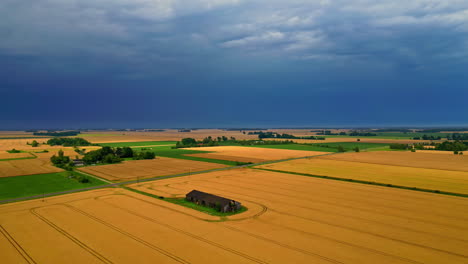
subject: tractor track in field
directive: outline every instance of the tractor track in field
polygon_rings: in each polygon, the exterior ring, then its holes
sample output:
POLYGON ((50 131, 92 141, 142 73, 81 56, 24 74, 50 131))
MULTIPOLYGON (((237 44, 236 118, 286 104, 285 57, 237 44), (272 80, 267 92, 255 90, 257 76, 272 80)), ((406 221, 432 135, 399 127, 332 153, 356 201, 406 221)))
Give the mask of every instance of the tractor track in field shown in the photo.
POLYGON ((114 263, 108 259, 80 240, 55 224, 51 221, 37 212, 37 209, 41 208, 45 208, 43 207, 38 207, 34 208, 31 208, 30 211, 32 214, 57 231, 88 252, 104 263, 110 263, 108 264, 114 263))
POLYGON ((189 264, 191 263, 179 257, 168 252, 163 249, 152 244, 117 227, 93 215, 79 209, 74 206, 67 204, 60 204, 70 209, 91 219, 108 227, 117 232, 146 246, 180 263, 189 264))
MULTIPOLYGON (((153 218, 145 216, 131 210, 121 207, 117 205, 106 202, 103 200, 100 201, 103 202, 113 207, 124 211, 130 214, 146 220, 157 224, 182 234, 203 242, 213 246, 229 252, 257 263, 262 263, 266 264, 267 262, 258 259, 238 251, 227 247, 202 237, 172 226, 156 220, 153 218)), ((132 196, 127 196, 130 197, 132 196)))
POLYGON ((1 224, 0 227, 0 232, 8 241, 22 257, 26 262, 31 264, 35 264, 37 263, 26 251, 11 235, 1 224))
MULTIPOLYGON (((284 212, 279 211, 272 209, 268 209, 273 212, 294 217, 300 218, 305 220, 319 223, 349 230, 356 232, 362 233, 368 235, 402 243, 431 250, 436 251, 455 256, 464 258, 468 258, 468 256, 461 254, 427 246, 416 243, 411 242, 374 233, 342 225, 329 223, 329 222, 316 219, 308 218, 291 214, 284 212)), ((261 197, 256 197, 249 195, 233 192, 231 190, 227 190, 216 188, 211 187, 211 188, 223 191, 227 191, 231 193, 254 198, 259 198, 261 197)), ((305 209, 311 209, 307 208, 305 209)), ((282 201, 277 201, 280 202, 282 201)), ((436 236, 438 235, 433 235, 436 236)), ((454 238, 449 238, 452 239, 454 238)))

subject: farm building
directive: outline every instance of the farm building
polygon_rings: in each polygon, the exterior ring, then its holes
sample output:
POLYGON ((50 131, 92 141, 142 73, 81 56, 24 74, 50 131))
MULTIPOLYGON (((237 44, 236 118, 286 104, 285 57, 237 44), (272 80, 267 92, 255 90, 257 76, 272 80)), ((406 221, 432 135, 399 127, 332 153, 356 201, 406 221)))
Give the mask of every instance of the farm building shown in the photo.
POLYGON ((75 167, 76 166, 84 166, 84 163, 82 159, 73 159, 72 161, 75 167))
POLYGON ((197 204, 209 207, 214 208, 221 212, 234 212, 241 209, 241 203, 239 202, 222 197, 207 193, 196 190, 193 190, 186 195, 186 199, 197 204))

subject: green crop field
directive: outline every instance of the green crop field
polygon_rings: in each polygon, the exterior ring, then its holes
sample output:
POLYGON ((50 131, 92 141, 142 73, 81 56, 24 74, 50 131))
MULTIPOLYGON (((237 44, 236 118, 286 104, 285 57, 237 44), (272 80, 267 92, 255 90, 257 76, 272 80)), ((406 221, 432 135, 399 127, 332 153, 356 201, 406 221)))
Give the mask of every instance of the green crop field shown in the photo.
MULTIPOLYGON (((22 176, 8 177, 0 178, 0 199, 6 199, 38 195, 45 193, 57 192, 96 186, 107 184, 106 183, 94 178, 88 177, 91 182, 87 183, 81 183, 74 179, 68 178, 67 172, 60 172, 58 173, 41 174, 22 176)), ((79 173, 75 172, 73 173, 77 174, 79 173)))
POLYGON ((165 145, 175 145, 176 143, 176 141, 143 141, 141 142, 126 142, 106 143, 102 143, 98 144, 101 146, 120 147, 125 147, 142 146, 146 146, 165 145))

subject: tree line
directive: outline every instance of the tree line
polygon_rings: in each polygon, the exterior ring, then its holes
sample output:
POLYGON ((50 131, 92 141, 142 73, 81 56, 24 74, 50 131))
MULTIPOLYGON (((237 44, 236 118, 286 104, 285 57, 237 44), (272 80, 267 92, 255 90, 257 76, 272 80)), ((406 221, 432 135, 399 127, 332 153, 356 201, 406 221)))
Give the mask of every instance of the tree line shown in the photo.
POLYGON ((66 146, 87 146, 96 145, 98 144, 93 144, 90 142, 82 138, 52 138, 47 141, 47 144, 51 146, 59 145, 66 146))
POLYGON ((258 138, 261 140, 265 138, 271 138, 290 139, 310 139, 319 140, 323 140, 326 138, 313 136, 308 136, 300 137, 289 134, 284 133, 270 132, 256 131, 254 132, 248 132, 249 135, 258 135, 258 138))
POLYGON ((75 136, 81 133, 80 131, 69 131, 59 132, 49 131, 47 132, 34 132, 33 135, 44 136, 60 137, 71 136, 75 136))

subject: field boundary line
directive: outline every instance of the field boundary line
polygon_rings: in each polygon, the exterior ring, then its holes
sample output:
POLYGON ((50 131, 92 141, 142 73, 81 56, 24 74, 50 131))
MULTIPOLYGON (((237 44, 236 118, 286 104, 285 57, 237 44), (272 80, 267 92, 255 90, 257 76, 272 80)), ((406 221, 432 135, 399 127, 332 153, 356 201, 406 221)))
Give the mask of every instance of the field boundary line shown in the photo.
POLYGON ((24 249, 9 233, 1 224, 0 227, 0 233, 4 234, 3 235, 17 251, 28 263, 35 264, 37 263, 24 249))
POLYGON ((89 253, 91 254, 104 263, 113 263, 113 262, 109 260, 98 252, 93 249, 75 237, 58 226, 48 219, 37 212, 36 210, 44 207, 36 207, 30 209, 30 212, 35 216, 57 231, 85 250, 89 253))

